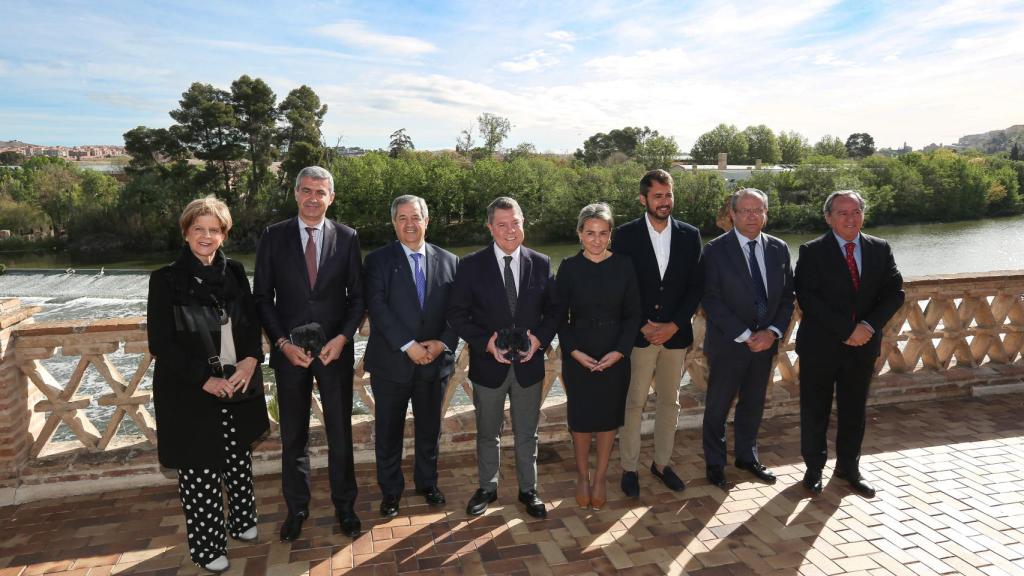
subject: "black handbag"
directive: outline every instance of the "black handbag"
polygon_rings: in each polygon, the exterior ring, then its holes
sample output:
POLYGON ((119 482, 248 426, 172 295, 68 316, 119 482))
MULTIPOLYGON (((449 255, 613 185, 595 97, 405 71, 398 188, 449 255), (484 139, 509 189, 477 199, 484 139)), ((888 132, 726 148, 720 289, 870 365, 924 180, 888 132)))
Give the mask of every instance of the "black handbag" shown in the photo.
POLYGON ((311 322, 294 328, 290 331, 289 338, 290 342, 309 353, 314 358, 318 357, 322 349, 326 344, 326 336, 321 325, 315 322, 311 322))

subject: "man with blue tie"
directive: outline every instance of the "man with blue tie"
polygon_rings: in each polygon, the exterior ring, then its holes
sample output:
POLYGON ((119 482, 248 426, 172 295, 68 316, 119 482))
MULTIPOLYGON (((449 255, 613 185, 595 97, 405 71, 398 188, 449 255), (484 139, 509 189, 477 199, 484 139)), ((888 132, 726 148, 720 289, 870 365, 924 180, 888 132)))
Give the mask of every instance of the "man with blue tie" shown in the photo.
POLYGON ((364 358, 365 367, 370 373, 375 405, 375 443, 377 478, 382 494, 380 512, 383 517, 397 516, 405 484, 401 468, 406 412, 411 400, 414 417, 415 441, 414 483, 416 491, 431 505, 444 505, 445 497, 437 485, 437 463, 443 399, 448 379, 454 368, 454 354, 458 339, 446 320, 449 292, 454 281, 458 258, 453 254, 425 241, 429 217, 426 202, 418 196, 404 195, 394 199, 391 206, 391 218, 398 240, 368 254, 365 260, 366 292, 371 330, 364 358))
POLYGON ((768 197, 756 188, 742 188, 730 197, 730 212, 735 228, 713 240, 704 249, 705 283, 702 303, 707 321, 704 348, 710 367, 703 425, 703 444, 708 482, 721 488, 726 487, 726 419, 734 401, 738 397, 734 415, 735 465, 772 485, 777 479, 760 461, 757 449, 757 434, 762 418, 766 391, 779 341, 788 328, 794 308, 793 276, 788 246, 780 239, 761 232, 767 221, 768 197))

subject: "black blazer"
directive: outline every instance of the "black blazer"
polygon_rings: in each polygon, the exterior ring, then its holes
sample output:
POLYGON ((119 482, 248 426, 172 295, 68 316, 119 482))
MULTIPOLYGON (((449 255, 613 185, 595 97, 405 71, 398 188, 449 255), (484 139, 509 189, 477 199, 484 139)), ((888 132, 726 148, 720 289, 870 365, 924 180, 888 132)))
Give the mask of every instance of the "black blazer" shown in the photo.
MULTIPOLYGON (((324 223, 323 238, 316 285, 310 289, 297 216, 265 228, 258 245, 253 290, 264 328, 271 343, 288 336, 292 328, 315 321, 322 326, 328 340, 342 333, 349 339, 342 356, 349 366, 354 362, 353 336, 362 321, 365 310, 363 291, 360 247, 356 230, 328 219, 324 223)), ((270 364, 275 367, 287 360, 276 347, 272 347, 270 364)))
MULTIPOLYGON (((154 271, 150 276, 147 306, 147 333, 149 350, 155 359, 153 386, 158 455, 161 465, 170 468, 205 467, 221 471, 228 464, 224 454, 224 442, 220 427, 221 408, 229 406, 235 416, 237 439, 247 446, 260 437, 269 427, 265 398, 259 397, 227 406, 201 388, 212 374, 205 343, 198 332, 190 332, 176 321, 175 306, 204 306, 192 287, 194 282, 186 266, 179 262, 154 271)), ((237 360, 252 357, 262 364, 263 354, 259 320, 242 263, 227 259, 226 281, 236 284, 239 294, 236 301, 227 303, 226 309, 230 315, 237 360)), ((211 340, 216 350, 220 349, 221 334, 219 330, 210 331, 211 340)), ((257 364, 254 380, 261 372, 257 364)), ((218 314, 209 306, 213 319, 218 314)))
POLYGON ((497 330, 514 326, 528 329, 540 342, 541 348, 528 363, 514 363, 516 379, 523 386, 531 386, 543 380, 545 370, 543 352, 554 338, 563 310, 556 291, 549 258, 524 246, 521 248, 518 298, 515 315, 511 313, 505 293, 503 274, 496 260, 493 243, 460 260, 448 308, 448 320, 457 335, 467 342, 470 354, 469 377, 474 385, 496 388, 503 382, 508 370, 508 365, 498 363, 485 349, 490 338, 497 330))
MULTIPOLYGON (((629 256, 632 260, 637 277, 644 318, 641 327, 648 320, 659 322, 673 321, 678 327, 677 333, 663 345, 669 349, 687 348, 693 342, 692 318, 700 302, 703 291, 703 265, 701 259, 701 241, 699 232, 695 227, 670 217, 672 229, 669 260, 664 279, 660 276, 656 256, 649 236, 645 215, 618 227, 613 235, 611 250, 629 256)), ((648 347, 649 343, 638 330, 635 347, 648 347)))
POLYGON ((885 240, 861 233, 862 262, 860 274, 860 288, 856 293, 843 253, 833 232, 829 231, 822 236, 801 246, 797 263, 795 282, 797 299, 802 311, 802 319, 797 333, 796 350, 801 356, 808 354, 827 359, 850 347, 843 344, 859 322, 866 321, 876 331, 870 341, 861 347, 864 353, 875 359, 880 353, 882 329, 904 302, 905 294, 902 288, 902 277, 896 266, 890 246, 885 240))
POLYGON ((458 260, 454 254, 428 243, 425 247, 426 294, 423 308, 420 307, 409 260, 400 242, 396 241, 368 254, 364 262, 366 273, 366 293, 371 330, 364 358, 365 368, 374 376, 396 381, 409 381, 417 365, 400 348, 409 341, 440 340, 451 350, 420 369, 420 376, 427 381, 446 377, 452 372, 458 339, 453 329, 448 326, 446 317, 450 290, 454 282, 458 260))
MULTIPOLYGON (((705 275, 704 292, 702 302, 707 321, 704 346, 706 353, 710 354, 731 349, 734 342, 745 330, 754 329, 757 323, 756 294, 747 259, 744 255, 735 231, 729 231, 711 241, 704 247, 703 256, 705 275)), ((794 282, 788 246, 782 239, 763 233, 764 243, 764 265, 767 284, 768 312, 771 326, 775 327, 784 335, 789 326, 794 308, 794 282)))

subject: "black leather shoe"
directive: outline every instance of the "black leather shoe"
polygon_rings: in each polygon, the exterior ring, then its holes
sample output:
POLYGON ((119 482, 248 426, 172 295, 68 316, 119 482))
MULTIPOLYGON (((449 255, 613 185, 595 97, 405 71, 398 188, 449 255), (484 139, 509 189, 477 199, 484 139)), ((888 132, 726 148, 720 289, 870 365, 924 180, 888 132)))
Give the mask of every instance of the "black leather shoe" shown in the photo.
POLYGON ((727 483, 724 471, 724 467, 719 465, 708 465, 706 468, 706 476, 709 483, 722 489, 725 489, 727 483))
POLYGON ((735 463, 736 467, 750 472, 760 480, 768 484, 775 484, 777 480, 776 476, 758 461, 741 461, 737 460, 735 463))
POLYGON ((424 489, 417 489, 417 493, 424 496, 427 504, 435 506, 446 504, 446 499, 443 493, 435 486, 431 486, 424 489))
POLYGON ((308 511, 301 511, 293 514, 289 512, 280 529, 280 541, 293 541, 297 539, 301 533, 302 524, 308 516, 308 511))
POLYGON ((546 508, 543 502, 539 497, 538 492, 534 489, 527 492, 519 492, 518 500, 525 505, 528 514, 536 518, 547 518, 547 513, 546 508))
POLYGON ((399 512, 400 496, 386 496, 383 497, 380 506, 380 513, 382 517, 393 517, 397 516, 399 512))
POLYGON ((639 498, 640 491, 637 472, 624 471, 621 478, 620 487, 623 493, 628 497, 635 498, 639 498))
POLYGON ((487 510, 488 504, 495 502, 497 499, 496 491, 489 491, 482 489, 478 489, 471 498, 467 504, 466 513, 472 516, 477 516, 482 514, 487 510))
MULTIPOLYGON (((343 512, 339 512, 337 516, 340 524, 341 532, 347 536, 354 539, 360 535, 361 531, 361 521, 355 513, 354 511, 347 511, 343 512)), ((397 511, 397 504, 396 506, 396 513, 397 511)))
POLYGON ((802 484, 806 489, 814 495, 820 495, 823 491, 821 470, 814 470, 808 469, 803 477, 802 484))
POLYGON ((685 484, 674 472, 667 464, 660 473, 653 462, 650 469, 650 471, 658 478, 670 489, 677 492, 682 492, 685 488, 685 484))
POLYGON ((848 472, 840 468, 836 468, 834 474, 838 478, 846 480, 853 491, 866 498, 874 498, 876 495, 876 489, 869 483, 857 472, 848 472))

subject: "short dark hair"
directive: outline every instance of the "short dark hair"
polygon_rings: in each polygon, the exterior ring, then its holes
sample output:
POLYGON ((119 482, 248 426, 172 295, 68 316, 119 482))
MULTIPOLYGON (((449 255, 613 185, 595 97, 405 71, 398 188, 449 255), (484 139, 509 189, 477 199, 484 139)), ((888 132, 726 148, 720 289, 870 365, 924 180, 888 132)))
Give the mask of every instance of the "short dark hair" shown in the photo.
POLYGON ((487 208, 487 224, 493 224, 494 214, 497 210, 513 210, 520 220, 525 220, 520 206, 516 200, 510 197, 498 197, 489 204, 487 208))
POLYGON ((671 189, 673 186, 673 180, 671 174, 667 171, 663 169, 656 169, 647 172, 641 179, 640 184, 640 194, 646 197, 653 183, 657 182, 663 185, 667 185, 671 189))

